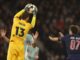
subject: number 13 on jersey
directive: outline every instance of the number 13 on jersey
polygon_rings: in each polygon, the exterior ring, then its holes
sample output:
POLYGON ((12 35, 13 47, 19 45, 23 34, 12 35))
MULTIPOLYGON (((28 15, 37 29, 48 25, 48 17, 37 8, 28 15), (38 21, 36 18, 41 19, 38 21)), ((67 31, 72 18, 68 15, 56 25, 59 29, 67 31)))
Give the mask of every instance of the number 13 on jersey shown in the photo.
POLYGON ((24 33, 25 29, 20 27, 16 27, 16 35, 20 37, 23 37, 24 35, 24 33))

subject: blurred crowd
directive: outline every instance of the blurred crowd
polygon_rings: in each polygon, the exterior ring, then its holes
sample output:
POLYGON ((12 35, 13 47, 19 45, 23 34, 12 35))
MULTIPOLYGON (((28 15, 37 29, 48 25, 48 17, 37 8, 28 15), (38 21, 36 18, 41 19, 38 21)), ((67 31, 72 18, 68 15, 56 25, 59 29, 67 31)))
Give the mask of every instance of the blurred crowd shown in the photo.
MULTIPOLYGON (((38 44, 40 48, 40 58, 41 56, 40 60, 65 60, 66 54, 67 56, 65 49, 64 49, 62 44, 60 43, 62 42, 53 42, 49 40, 48 36, 51 35, 55 36, 59 36, 59 32, 63 32, 61 33, 66 34, 68 33, 68 30, 69 26, 74 24, 74 25, 78 24, 76 25, 80 25, 79 22, 80 24, 80 0, 0 0, 0 27, 2 24, 6 26, 7 34, 6 34, 9 39, 10 37, 10 33, 13 20, 13 16, 24 7, 27 3, 31 3, 35 4, 38 8, 37 21, 36 27, 35 27, 34 31, 37 30, 38 30, 39 34, 39 39, 38 43, 40 44, 38 44), (47 59, 45 58, 46 56, 47 58, 47 59)), ((7 47, 8 43, 4 42, 5 41, 0 38, 0 59, 5 60, 5 59, 3 59, 4 57, 6 58, 6 57, 7 47), (4 51, 5 49, 6 51, 4 51)))

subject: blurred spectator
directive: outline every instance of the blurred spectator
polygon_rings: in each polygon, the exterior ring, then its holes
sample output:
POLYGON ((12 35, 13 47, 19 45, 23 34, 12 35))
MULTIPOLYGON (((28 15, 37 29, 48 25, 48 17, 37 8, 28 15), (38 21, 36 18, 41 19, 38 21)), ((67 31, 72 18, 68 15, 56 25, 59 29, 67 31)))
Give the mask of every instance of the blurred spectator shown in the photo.
POLYGON ((6 35, 6 29, 5 25, 1 22, 0 23, 0 59, 2 60, 6 60, 7 48, 9 40, 5 35, 6 35))

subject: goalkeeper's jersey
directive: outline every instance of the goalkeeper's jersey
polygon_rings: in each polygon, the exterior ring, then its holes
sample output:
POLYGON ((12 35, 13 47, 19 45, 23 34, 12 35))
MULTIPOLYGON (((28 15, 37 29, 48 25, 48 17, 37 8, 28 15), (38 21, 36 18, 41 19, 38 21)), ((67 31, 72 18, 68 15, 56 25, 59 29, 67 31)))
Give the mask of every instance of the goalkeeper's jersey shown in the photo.
POLYGON ((33 16, 32 19, 31 23, 29 23, 24 20, 20 19, 20 16, 26 11, 24 9, 22 10, 15 15, 14 17, 13 24, 12 28, 10 41, 21 41, 19 40, 24 41, 26 38, 26 34, 28 33, 31 28, 34 28, 36 21, 36 16, 33 16))
POLYGON ((15 41, 20 40, 18 41, 23 40, 24 41, 26 37, 26 35, 28 32, 32 27, 32 25, 24 20, 16 19, 18 20, 14 19, 12 28, 11 35, 11 39, 9 39, 15 41))
POLYGON ((25 48, 25 60, 35 60, 35 56, 38 55, 39 49, 38 47, 33 48, 32 46, 26 45, 25 48))

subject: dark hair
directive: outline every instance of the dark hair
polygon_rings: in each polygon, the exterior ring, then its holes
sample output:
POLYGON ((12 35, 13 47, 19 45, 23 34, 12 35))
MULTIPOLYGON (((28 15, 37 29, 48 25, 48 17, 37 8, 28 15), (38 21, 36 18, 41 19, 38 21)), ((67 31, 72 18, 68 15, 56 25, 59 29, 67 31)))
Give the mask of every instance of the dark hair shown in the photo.
POLYGON ((29 13, 26 12, 24 13, 20 16, 20 19, 24 19, 25 20, 28 16, 29 18, 29 13))
POLYGON ((25 20, 28 16, 29 18, 28 22, 29 21, 32 20, 30 18, 34 15, 27 12, 24 12, 26 13, 22 13, 24 14, 20 16, 20 20, 21 19, 25 20))
POLYGON ((69 29, 71 30, 73 34, 75 34, 79 33, 79 26, 75 25, 71 25, 69 29))

